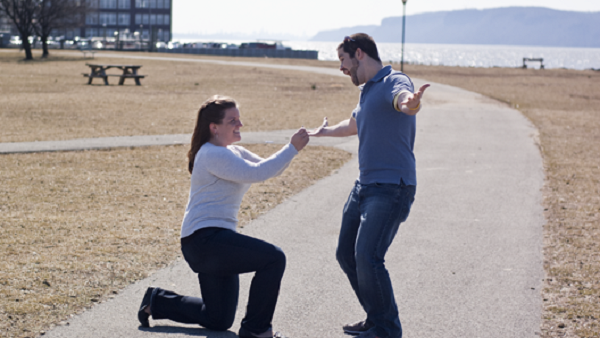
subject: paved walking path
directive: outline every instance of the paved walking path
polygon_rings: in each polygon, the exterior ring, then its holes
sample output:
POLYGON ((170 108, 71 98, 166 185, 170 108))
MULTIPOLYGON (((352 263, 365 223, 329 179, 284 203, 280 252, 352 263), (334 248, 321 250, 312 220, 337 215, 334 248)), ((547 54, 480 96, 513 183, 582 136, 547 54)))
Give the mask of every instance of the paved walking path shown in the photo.
MULTIPOLYGON (((535 130, 520 113, 479 95, 449 86, 434 84, 425 95, 425 107, 418 117, 416 151, 419 184, 415 203, 408 221, 402 225, 395 241, 388 252, 386 264, 392 277, 406 338, 453 337, 535 337, 541 321, 542 238, 543 214, 541 205, 543 178, 542 161, 535 142, 535 130)), ((241 229, 242 233, 262 238, 282 247, 289 260, 274 321, 274 327, 291 337, 344 337, 340 328, 344 322, 363 319, 364 315, 334 257, 342 207, 357 175, 357 162, 355 158, 332 175, 301 192, 241 229)), ((67 325, 50 330, 44 337, 183 337, 234 338, 245 309, 250 275, 242 275, 239 310, 233 327, 228 332, 213 332, 191 325, 184 325, 166 321, 151 321, 151 328, 140 329, 135 315, 146 286, 155 285, 189 295, 200 295, 196 278, 183 261, 179 261, 145 279, 126 288, 115 298, 71 319, 67 325)), ((268 133, 243 133, 243 141, 285 143, 292 131, 268 133)), ((310 144, 329 144, 356 153, 357 138, 313 139, 310 144)), ((184 139, 189 136, 165 136, 167 143, 178 137, 184 139)))

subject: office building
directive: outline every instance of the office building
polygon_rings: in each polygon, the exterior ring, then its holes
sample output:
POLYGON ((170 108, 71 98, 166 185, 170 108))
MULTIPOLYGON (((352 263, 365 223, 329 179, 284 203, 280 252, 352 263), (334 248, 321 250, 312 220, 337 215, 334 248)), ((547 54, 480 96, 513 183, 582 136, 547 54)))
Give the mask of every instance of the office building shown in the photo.
POLYGON ((113 37, 118 34, 120 39, 136 39, 161 41, 168 42, 172 36, 172 0, 87 0, 89 11, 86 15, 84 25, 79 28, 68 30, 64 33, 67 39, 71 39, 77 36, 85 38, 98 37, 113 37))

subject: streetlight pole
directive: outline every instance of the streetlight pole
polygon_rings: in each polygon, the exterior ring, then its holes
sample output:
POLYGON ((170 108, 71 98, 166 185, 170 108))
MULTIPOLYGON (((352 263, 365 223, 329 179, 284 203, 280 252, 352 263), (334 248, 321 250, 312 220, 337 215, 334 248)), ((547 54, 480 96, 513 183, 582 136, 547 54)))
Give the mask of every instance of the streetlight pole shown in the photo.
POLYGON ((106 43, 107 45, 106 38, 106 28, 107 24, 105 23, 102 24, 103 28, 103 36, 104 36, 103 40, 103 44, 102 49, 106 49, 106 43))
POLYGON ((402 45, 401 64, 401 72, 403 72, 404 56, 404 51, 405 35, 405 31, 406 11, 406 4, 408 0, 402 0, 403 4, 403 19, 402 38, 402 45))

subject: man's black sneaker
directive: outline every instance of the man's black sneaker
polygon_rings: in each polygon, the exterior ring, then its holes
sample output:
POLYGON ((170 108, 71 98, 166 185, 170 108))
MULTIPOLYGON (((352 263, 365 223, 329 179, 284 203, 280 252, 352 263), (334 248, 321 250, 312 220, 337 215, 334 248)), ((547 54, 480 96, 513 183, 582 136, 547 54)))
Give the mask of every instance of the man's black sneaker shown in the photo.
POLYGON ((343 331, 347 334, 354 335, 358 335, 362 333, 367 331, 373 327, 373 324, 370 323, 366 320, 347 324, 343 326, 343 331))

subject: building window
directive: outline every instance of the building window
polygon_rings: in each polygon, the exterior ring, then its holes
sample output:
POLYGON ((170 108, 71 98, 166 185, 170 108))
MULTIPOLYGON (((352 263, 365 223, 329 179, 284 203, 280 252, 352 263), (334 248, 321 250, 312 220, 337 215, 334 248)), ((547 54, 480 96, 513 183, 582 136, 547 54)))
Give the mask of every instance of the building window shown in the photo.
POLYGON ((164 7, 165 9, 169 9, 170 7, 170 0, 164 0, 164 7))
POLYGON ((88 38, 94 37, 98 36, 98 29, 94 28, 86 28, 85 31, 85 36, 88 38))
POLYGON ((152 14, 151 16, 150 14, 150 22, 148 22, 152 25, 156 25, 157 24, 156 19, 156 15, 152 14))
POLYGON ((116 9, 117 7, 117 0, 100 0, 100 8, 105 9, 116 9))
POLYGON ((136 0, 136 8, 148 8, 149 5, 148 0, 136 0))
POLYGON ((87 0, 87 4, 88 8, 98 8, 99 6, 98 2, 100 1, 96 0, 87 0))
POLYGON ((142 14, 142 20, 143 18, 142 23, 145 24, 149 24, 149 16, 148 14, 144 14, 143 16, 142 14))
POLYGON ((87 14, 86 15, 86 25, 96 25, 99 23, 98 18, 98 13, 89 13, 87 14))
POLYGON ((141 32, 141 36, 143 40, 148 40, 149 38, 149 30, 147 29, 143 29, 141 32))
POLYGON ((72 39, 77 35, 75 30, 74 29, 71 29, 67 30, 65 35, 66 39, 72 39))
POLYGON ((150 3, 149 4, 150 8, 156 8, 156 0, 149 0, 150 3))
POLYGON ((157 25, 163 25, 163 16, 162 14, 158 14, 156 17, 157 25))
POLYGON ((102 25, 107 25, 108 23, 108 13, 100 13, 99 16, 99 24, 102 25))
POLYGON ((130 14, 126 14, 120 13, 118 16, 118 25, 122 26, 126 26, 130 25, 130 14))
POLYGON ((137 25, 142 24, 142 15, 140 14, 136 14, 135 17, 135 24, 137 25))
POLYGON ((111 13, 101 12, 99 16, 100 20, 99 24, 102 25, 113 25, 113 26, 117 24, 117 17, 116 13, 111 13))
POLYGON ((165 15, 164 16, 163 24, 166 25, 170 25, 170 15, 167 14, 165 15))
POLYGON ((130 0, 118 0, 118 8, 121 9, 129 9, 130 7, 130 0))
POLYGON ((157 0, 157 8, 161 9, 164 8, 163 1, 164 0, 157 0))
POLYGON ((163 41, 169 41, 169 31, 168 33, 167 31, 163 33, 163 41))

